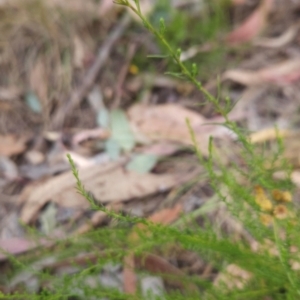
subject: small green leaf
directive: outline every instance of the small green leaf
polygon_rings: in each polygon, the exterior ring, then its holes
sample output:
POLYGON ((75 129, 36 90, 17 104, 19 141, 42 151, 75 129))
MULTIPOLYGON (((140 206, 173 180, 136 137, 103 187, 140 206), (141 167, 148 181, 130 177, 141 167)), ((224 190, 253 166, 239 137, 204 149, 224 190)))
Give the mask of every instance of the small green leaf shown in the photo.
POLYGON ((179 60, 182 52, 182 51, 179 47, 176 51, 176 55, 178 59, 179 57, 179 60))
POLYGON ((97 124, 102 127, 104 128, 108 128, 109 126, 109 113, 107 109, 103 108, 98 112, 97 117, 97 124))
POLYGON ((136 7, 139 13, 141 14, 140 1, 138 0, 134 0, 134 1, 136 5, 136 7))
POLYGON ((226 102, 225 109, 225 113, 228 114, 232 108, 232 104, 231 100, 227 95, 225 98, 225 104, 226 102))
POLYGON ((177 78, 184 79, 185 77, 186 76, 182 73, 168 72, 163 73, 166 75, 170 75, 176 77, 177 78))
POLYGON ((42 112, 42 108, 39 100, 35 93, 33 91, 29 91, 26 95, 25 97, 25 101, 27 105, 32 111, 36 113, 40 113, 42 112))
POLYGON ((121 151, 119 143, 116 140, 112 139, 108 139, 105 143, 105 149, 108 154, 112 160, 116 160, 120 157, 120 153, 121 151))
POLYGON ((170 56, 168 55, 164 55, 156 54, 158 55, 153 54, 155 55, 147 55, 148 58, 159 58, 160 59, 167 58, 170 56))
POLYGON ((213 153, 213 138, 211 135, 209 138, 209 151, 210 157, 213 153))
POLYGON ((110 120, 112 135, 112 139, 114 139, 120 146, 120 148, 126 151, 130 151, 134 148, 135 144, 135 138, 131 130, 126 114, 121 110, 112 110, 110 116, 110 120))
POLYGON ((159 31, 161 35, 165 35, 163 34, 165 33, 166 29, 165 23, 163 18, 160 18, 159 25, 159 31))
POLYGON ((198 74, 198 68, 196 64, 194 62, 192 65, 192 72, 191 72, 193 77, 196 77, 198 74))
POLYGON ((120 5, 123 5, 128 6, 128 4, 129 4, 127 0, 113 0, 113 3, 120 5))
POLYGON ((139 173, 148 173, 156 164, 158 160, 158 157, 153 155, 145 154, 141 154, 134 156, 132 160, 127 164, 126 169, 128 170, 135 171, 139 173))
POLYGON ((47 206, 45 210, 41 213, 40 217, 41 227, 42 232, 48 235, 49 234, 55 229, 56 225, 56 217, 57 209, 54 203, 50 202, 47 206))

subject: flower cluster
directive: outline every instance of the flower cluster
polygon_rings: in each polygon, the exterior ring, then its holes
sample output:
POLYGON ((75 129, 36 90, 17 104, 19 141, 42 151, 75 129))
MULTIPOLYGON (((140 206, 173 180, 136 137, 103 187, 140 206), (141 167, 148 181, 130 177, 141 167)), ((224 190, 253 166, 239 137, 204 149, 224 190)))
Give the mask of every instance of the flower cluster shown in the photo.
POLYGON ((264 189, 260 186, 255 186, 254 190, 255 202, 260 208, 262 212, 260 216, 260 220, 263 224, 267 226, 271 225, 274 217, 278 219, 284 219, 288 216, 289 212, 286 204, 292 201, 292 194, 288 191, 273 190, 271 193, 272 196, 271 199, 268 197, 264 189))

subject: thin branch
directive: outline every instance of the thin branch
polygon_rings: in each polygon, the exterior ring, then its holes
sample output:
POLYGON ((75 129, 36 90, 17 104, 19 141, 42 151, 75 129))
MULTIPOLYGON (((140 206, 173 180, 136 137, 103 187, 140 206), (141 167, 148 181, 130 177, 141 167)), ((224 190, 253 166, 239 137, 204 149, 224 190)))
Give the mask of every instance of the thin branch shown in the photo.
POLYGON ((122 35, 130 23, 130 15, 126 13, 118 23, 116 27, 112 31, 108 37, 104 44, 99 50, 95 61, 91 68, 87 72, 83 79, 82 84, 76 89, 75 89, 70 98, 63 107, 58 110, 52 121, 52 127, 59 129, 63 126, 66 116, 70 114, 80 103, 84 98, 93 86, 95 82, 100 71, 106 62, 113 46, 122 35))

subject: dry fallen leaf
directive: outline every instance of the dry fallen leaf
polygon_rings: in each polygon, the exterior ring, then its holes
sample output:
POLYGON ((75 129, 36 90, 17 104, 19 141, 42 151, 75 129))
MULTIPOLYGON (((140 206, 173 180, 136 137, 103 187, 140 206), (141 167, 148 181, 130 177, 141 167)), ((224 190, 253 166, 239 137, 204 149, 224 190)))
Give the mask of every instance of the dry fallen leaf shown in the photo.
POLYGON ((54 243, 53 242, 49 240, 44 239, 38 240, 40 241, 26 239, 26 238, 17 237, 17 238, 4 239, 0 240, 0 261, 6 260, 7 259, 7 255, 5 253, 12 255, 22 254, 22 253, 35 249, 40 246, 49 246, 54 243))
POLYGON ((98 12, 99 17, 103 17, 108 15, 109 13, 115 6, 114 2, 110 0, 102 0, 99 4, 98 12))
POLYGON ((254 40, 253 44, 256 46, 264 47, 269 48, 279 48, 285 46, 289 43, 296 38, 299 28, 299 23, 295 24, 294 24, 288 28, 285 32, 283 32, 280 36, 272 38, 259 38, 255 40, 254 40))
POLYGON ((268 141, 276 140, 278 138, 285 138, 293 135, 295 134, 291 131, 282 129, 271 128, 267 128, 251 134, 249 138, 250 138, 251 143, 257 144, 258 143, 262 143, 268 141))
POLYGON ((110 132, 107 130, 103 128, 93 128, 95 129, 91 129, 83 130, 73 135, 72 142, 73 145, 77 145, 86 140, 91 139, 97 139, 101 140, 106 139, 110 136, 110 132))
POLYGON ((25 153, 25 157, 29 164, 37 165, 43 163, 45 160, 45 156, 41 151, 35 150, 30 150, 25 153))
MULTIPOLYGON (((136 264, 143 264, 146 266, 148 262, 147 260, 151 259, 152 256, 149 254, 145 256, 146 260, 141 260, 133 255, 133 253, 128 254, 130 255, 125 256, 124 261, 123 278, 124 276, 124 290, 126 293, 133 294, 136 292, 136 281, 137 281, 134 269, 136 264)), ((182 210, 182 205, 178 203, 175 207, 171 208, 167 208, 160 211, 156 212, 148 218, 148 221, 159 224, 167 225, 172 223, 179 217, 182 210)), ((135 230, 145 230, 145 234, 147 234, 147 229, 146 225, 142 224, 137 224, 132 232, 129 237, 129 240, 138 244, 139 238, 138 232, 135 230)), ((162 268, 166 268, 165 263, 164 266, 153 266, 156 271, 162 271, 162 268)))
POLYGON ((253 276, 252 274, 247 271, 244 270, 238 266, 234 264, 231 264, 226 267, 225 271, 219 273, 214 282, 214 285, 217 287, 223 288, 224 284, 229 290, 238 289, 243 289, 248 282, 249 284, 249 282, 253 276))
POLYGON ((1 87, 0 90, 0 100, 3 101, 12 101, 16 100, 22 95, 23 91, 21 88, 18 88, 14 86, 12 86, 7 88, 1 87))
MULTIPOLYGON (((29 250, 35 247, 36 247, 36 243, 33 242, 23 238, 12 238, 10 239, 0 240, 0 249, 3 251, 13 255, 19 254, 29 250)), ((0 253, 0 261, 5 260, 7 256, 4 253, 0 253)))
POLYGON ((48 97, 48 87, 47 82, 48 82, 46 73, 46 69, 44 61, 40 58, 36 62, 30 74, 30 86, 32 90, 37 96, 40 101, 44 107, 47 107, 48 102, 49 104, 48 97))
POLYGON ((141 153, 146 154, 154 155, 159 156, 166 156, 171 155, 177 152, 183 146, 179 145, 181 144, 164 141, 156 143, 146 146, 141 149, 140 150, 141 153))
POLYGON ((130 255, 125 256, 123 261, 124 263, 123 271, 123 275, 124 281, 123 279, 124 292, 128 294, 135 294, 137 286, 137 279, 135 273, 135 263, 134 254, 132 253, 128 254, 130 255))
MULTIPOLYGON (((134 132, 141 140, 148 141, 170 141, 177 142, 188 145, 192 145, 192 138, 188 127, 186 121, 188 119, 195 134, 198 145, 204 155, 207 155, 209 136, 222 136, 227 135, 228 137, 229 130, 223 126, 211 125, 207 125, 211 122, 215 122, 212 120, 208 120, 199 114, 176 104, 167 104, 151 106, 147 106, 142 104, 135 104, 128 111, 129 118, 134 132)), ((221 118, 218 122, 222 122, 221 118)))
POLYGON ((148 220, 154 223, 166 225, 170 224, 176 220, 180 215, 183 209, 182 210, 182 205, 178 204, 175 207, 171 208, 167 208, 157 212, 152 215, 148 218, 148 220))
POLYGON ((211 43, 206 43, 203 45, 199 45, 193 46, 186 50, 182 52, 181 53, 180 57, 180 61, 183 61, 182 62, 190 59, 197 55, 199 53, 208 52, 212 51, 215 46, 211 43))
POLYGON ((230 120, 235 121, 239 121, 244 119, 247 118, 249 119, 249 107, 250 109, 252 103, 262 95, 265 91, 266 87, 262 86, 249 86, 251 87, 245 89, 242 93, 239 99, 236 103, 233 108, 229 113, 228 116, 230 120))
POLYGON ((278 171, 273 174, 273 178, 276 180, 282 180, 291 179, 291 180, 295 185, 298 189, 300 186, 300 171, 298 170, 296 170, 291 173, 290 178, 287 176, 286 172, 282 171, 278 171))
MULTIPOLYGON (((139 174, 134 172, 126 171, 121 163, 112 162, 105 165, 98 165, 79 170, 79 175, 86 189, 92 193, 96 199, 103 203, 124 201, 158 192, 165 191, 189 178, 183 174, 139 174)), ((39 210, 50 200, 62 206, 86 209, 89 207, 88 201, 78 194, 75 188, 75 180, 71 172, 66 173, 52 178, 30 190, 30 185, 20 196, 20 203, 25 203, 21 213, 21 220, 28 225, 36 216, 39 210)))
POLYGON ((266 20, 268 15, 272 8, 273 4, 273 0, 262 0, 260 4, 256 10, 236 29, 228 35, 227 40, 228 44, 237 44, 246 42, 250 41, 262 31, 266 25, 266 20))
POLYGON ((88 50, 87 49, 86 45, 82 39, 77 35, 76 34, 73 38, 73 45, 74 57, 73 59, 74 65, 76 68, 83 69, 88 50))
POLYGON ((66 0, 62 1, 58 0, 45 0, 45 5, 46 5, 52 8, 59 8, 67 10, 74 13, 82 13, 80 14, 87 13, 96 13, 98 5, 91 1, 79 0, 66 0))
POLYGON ((0 155, 0 170, 2 174, 7 180, 11 180, 12 181, 17 179, 19 175, 19 171, 17 166, 15 162, 9 158, 5 156, 0 155))
POLYGON ((300 79, 300 59, 298 58, 296 59, 291 59, 274 65, 269 67, 254 71, 250 71, 238 69, 234 70, 229 70, 224 73, 222 77, 222 81, 228 79, 239 83, 243 85, 249 86, 254 85, 261 85, 267 83, 271 83, 281 85, 285 85, 290 84, 300 79))
POLYGON ((162 141, 167 140, 184 143, 185 144, 191 144, 191 137, 186 123, 186 119, 189 119, 193 127, 200 126, 205 122, 205 118, 197 114, 178 105, 173 104, 169 104, 150 106, 139 104, 133 106, 128 110, 128 114, 135 131, 140 133, 150 140, 162 141))
MULTIPOLYGON (((170 277, 171 278, 167 279, 168 283, 179 288, 184 288, 184 284, 180 279, 181 276, 182 278, 186 275, 181 270, 173 265, 165 259, 162 257, 155 255, 151 253, 145 253, 139 257, 135 257, 134 259, 135 265, 141 268, 143 268, 147 270, 153 274, 153 273, 169 275, 170 277)), ((197 289, 195 285, 191 283, 187 283, 185 287, 189 289, 187 290, 194 290, 196 291, 197 289)))
POLYGON ((284 145, 284 156, 294 168, 299 168, 300 166, 300 141, 299 137, 300 135, 299 131, 291 131, 289 135, 285 136, 283 141, 284 145))
POLYGON ((15 135, 0 135, 0 155, 9 156, 16 155, 21 153, 25 150, 26 146, 27 138, 14 136, 15 135))

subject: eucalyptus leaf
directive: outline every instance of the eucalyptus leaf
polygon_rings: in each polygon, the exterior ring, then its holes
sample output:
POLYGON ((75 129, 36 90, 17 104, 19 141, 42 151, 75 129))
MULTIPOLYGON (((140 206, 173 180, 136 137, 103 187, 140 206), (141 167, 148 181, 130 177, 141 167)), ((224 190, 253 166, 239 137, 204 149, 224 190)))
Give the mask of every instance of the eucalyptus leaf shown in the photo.
POLYGON ((25 101, 27 105, 32 111, 36 113, 40 113, 42 112, 42 108, 39 100, 37 96, 33 91, 29 91, 26 95, 25 97, 25 101))
POLYGON ((125 113, 121 110, 113 110, 110 115, 110 120, 111 128, 112 136, 111 134, 112 139, 116 141, 120 146, 121 149, 126 151, 130 151, 134 148, 136 141, 135 143, 135 138, 131 130, 129 122, 125 113))
POLYGON ((108 110, 104 108, 103 108, 98 112, 97 117, 97 123, 100 127, 107 128, 109 127, 109 118, 110 118, 108 110))
POLYGON ((151 171, 156 164, 158 160, 158 157, 154 155, 146 154, 140 154, 135 156, 134 156, 132 160, 127 164, 126 169, 128 170, 135 171, 139 173, 147 173, 151 171))
POLYGON ((120 146, 118 142, 111 138, 112 139, 108 139, 105 143, 105 149, 109 156, 112 160, 117 160, 120 156, 120 146))

